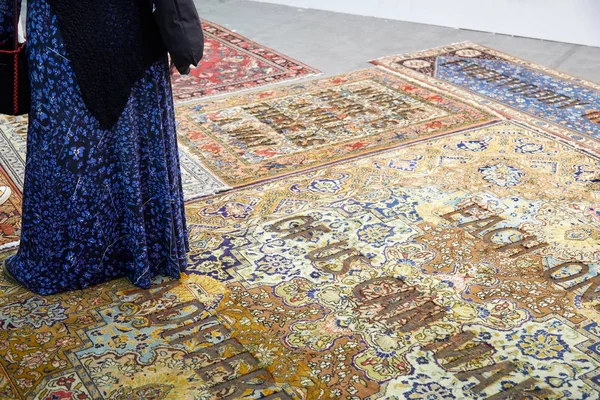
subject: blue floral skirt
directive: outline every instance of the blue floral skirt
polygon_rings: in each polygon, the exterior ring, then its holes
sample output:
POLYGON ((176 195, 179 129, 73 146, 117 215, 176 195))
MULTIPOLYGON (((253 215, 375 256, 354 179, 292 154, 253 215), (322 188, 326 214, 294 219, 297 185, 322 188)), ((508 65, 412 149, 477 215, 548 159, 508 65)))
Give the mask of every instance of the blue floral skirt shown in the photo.
POLYGON ((189 250, 182 189, 169 70, 166 57, 152 65, 132 89, 128 103, 117 124, 110 130, 102 130, 83 102, 55 16, 45 0, 29 0, 27 26, 29 71, 31 82, 32 100, 27 141, 27 160, 24 185, 22 232, 18 253, 6 261, 7 270, 31 291, 44 295, 82 288, 126 275, 137 287, 148 288, 154 275, 165 275, 177 278, 186 266, 186 254, 189 250))

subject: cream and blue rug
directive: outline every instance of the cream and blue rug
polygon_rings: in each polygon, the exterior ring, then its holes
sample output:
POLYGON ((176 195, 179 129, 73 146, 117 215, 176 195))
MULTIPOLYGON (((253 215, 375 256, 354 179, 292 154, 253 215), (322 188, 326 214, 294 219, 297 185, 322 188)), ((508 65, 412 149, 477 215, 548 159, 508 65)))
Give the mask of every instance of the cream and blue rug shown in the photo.
POLYGON ((600 286, 600 188, 584 170, 600 166, 598 157, 570 146, 545 133, 514 122, 500 122, 490 126, 439 137, 375 155, 200 200, 187 205, 191 247, 190 268, 179 283, 157 282, 157 292, 136 292, 124 279, 84 291, 42 298, 4 282, 0 283, 0 397, 55 399, 226 399, 241 398, 320 399, 480 399, 509 394, 537 395, 541 398, 596 399, 600 389, 600 333, 597 290, 600 286))
MULTIPOLYGON (((39 298, 0 278, 0 399, 269 399, 486 399, 531 398, 596 399, 600 398, 600 154, 595 149, 595 130, 582 131, 594 117, 585 104, 572 104, 574 110, 562 124, 557 113, 519 109, 519 105, 483 96, 422 72, 373 70, 199 104, 179 111, 183 150, 237 189, 186 204, 190 243, 189 268, 180 281, 157 280, 153 291, 139 291, 123 279, 86 290, 39 298), (270 143, 288 143, 281 148, 270 143)), ((540 85, 561 75, 550 70, 540 85)), ((589 92, 581 101, 593 102, 589 92)), ((590 88, 592 83, 570 83, 590 88)), ((472 66, 475 75, 484 71, 472 66)))

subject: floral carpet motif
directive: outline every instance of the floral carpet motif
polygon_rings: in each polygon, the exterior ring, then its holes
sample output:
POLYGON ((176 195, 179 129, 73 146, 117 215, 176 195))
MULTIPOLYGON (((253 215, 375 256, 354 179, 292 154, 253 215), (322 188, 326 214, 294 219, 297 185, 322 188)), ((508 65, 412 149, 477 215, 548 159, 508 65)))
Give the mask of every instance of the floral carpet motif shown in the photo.
POLYGON ((568 140, 596 150, 600 154, 600 85, 550 69, 480 45, 467 42, 414 53, 382 58, 371 62, 384 68, 407 75, 457 94, 468 92, 482 97, 481 103, 492 106, 508 115, 531 123, 537 127, 560 135, 568 140))
POLYGON ((417 141, 492 122, 499 118, 470 103, 442 94, 383 71, 371 69, 305 83, 207 101, 195 102, 176 107, 180 140, 187 150, 228 185, 237 187, 279 177, 355 157, 362 156, 417 141))
POLYGON ((502 122, 409 144, 387 151, 202 199, 187 205, 191 249, 189 268, 179 281, 157 281, 153 291, 137 290, 122 279, 87 290, 42 298, 0 279, 0 398, 13 399, 282 399, 483 399, 509 393, 550 398, 596 399, 600 390, 600 297, 598 274, 600 270, 600 185, 593 175, 579 172, 599 170, 600 158, 545 133, 514 122, 502 122))
MULTIPOLYGON (((0 115, 0 169, 2 166, 18 191, 22 191, 25 173, 27 140, 27 130, 28 120, 27 116, 12 116, 0 115)), ((180 162, 184 195, 186 201, 213 194, 230 189, 227 185, 212 174, 194 157, 183 149, 179 147, 180 162)))
POLYGON ((600 273, 600 216, 597 212, 600 186, 596 179, 578 179, 578 170, 599 168, 600 158, 564 144, 556 138, 509 121, 440 138, 237 191, 188 205, 192 248, 190 272, 218 280, 230 290, 216 312, 229 320, 240 341, 265 363, 271 364, 274 379, 291 384, 300 398, 387 399, 484 399, 520 385, 538 389, 540 398, 597 398, 600 388, 600 339, 598 327, 600 292, 584 296, 586 286, 569 290, 573 283, 585 282, 600 273), (428 346, 466 333, 471 336, 456 345, 458 349, 481 349, 471 358, 462 353, 432 351, 428 346), (464 373, 499 366, 513 365, 497 382, 482 383, 464 373), (415 311, 439 308, 440 313, 420 325, 411 323, 415 311), (316 392, 312 386, 315 380, 327 385, 329 392, 316 392), (480 215, 465 215, 474 203, 480 215), (525 238, 530 251, 514 245, 525 238))
POLYGON ((309 77, 321 72, 278 52, 256 43, 241 35, 211 22, 203 20, 203 29, 205 36, 205 44, 204 57, 197 68, 192 67, 191 73, 185 76, 177 75, 173 78, 173 88, 174 100, 178 102, 189 101, 195 98, 218 95, 236 91, 251 89, 280 82, 309 77))

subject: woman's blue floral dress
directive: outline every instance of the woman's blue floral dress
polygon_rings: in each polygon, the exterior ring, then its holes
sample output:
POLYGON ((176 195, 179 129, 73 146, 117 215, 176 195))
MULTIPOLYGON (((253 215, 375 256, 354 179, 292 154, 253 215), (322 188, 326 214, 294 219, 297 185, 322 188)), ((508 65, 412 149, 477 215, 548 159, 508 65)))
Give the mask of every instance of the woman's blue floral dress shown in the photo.
MULTIPOLYGON (((168 62, 166 56, 151 67, 133 88, 126 108, 115 126, 110 130, 102 130, 86 108, 76 81, 56 18, 45 0, 29 0, 27 20, 28 55, 32 94, 32 101, 27 142, 27 161, 24 184, 22 234, 18 253, 7 260, 6 266, 11 274, 32 291, 45 295, 85 287, 126 275, 137 287, 148 288, 153 277, 160 274, 177 278, 186 266, 186 254, 189 250, 182 190, 168 62)), ((0 38, 10 32, 6 18, 1 23, 0 38)))

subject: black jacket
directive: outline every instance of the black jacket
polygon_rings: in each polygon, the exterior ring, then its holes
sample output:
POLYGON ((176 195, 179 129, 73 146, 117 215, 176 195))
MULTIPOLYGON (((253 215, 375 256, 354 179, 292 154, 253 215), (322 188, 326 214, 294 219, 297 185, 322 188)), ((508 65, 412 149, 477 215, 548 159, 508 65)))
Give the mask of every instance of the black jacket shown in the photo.
POLYGON ((197 66, 203 56, 204 42, 204 37, 199 17, 195 6, 193 0, 154 0, 156 17, 163 40, 174 64, 180 73, 185 74, 189 73, 191 65, 197 66))

